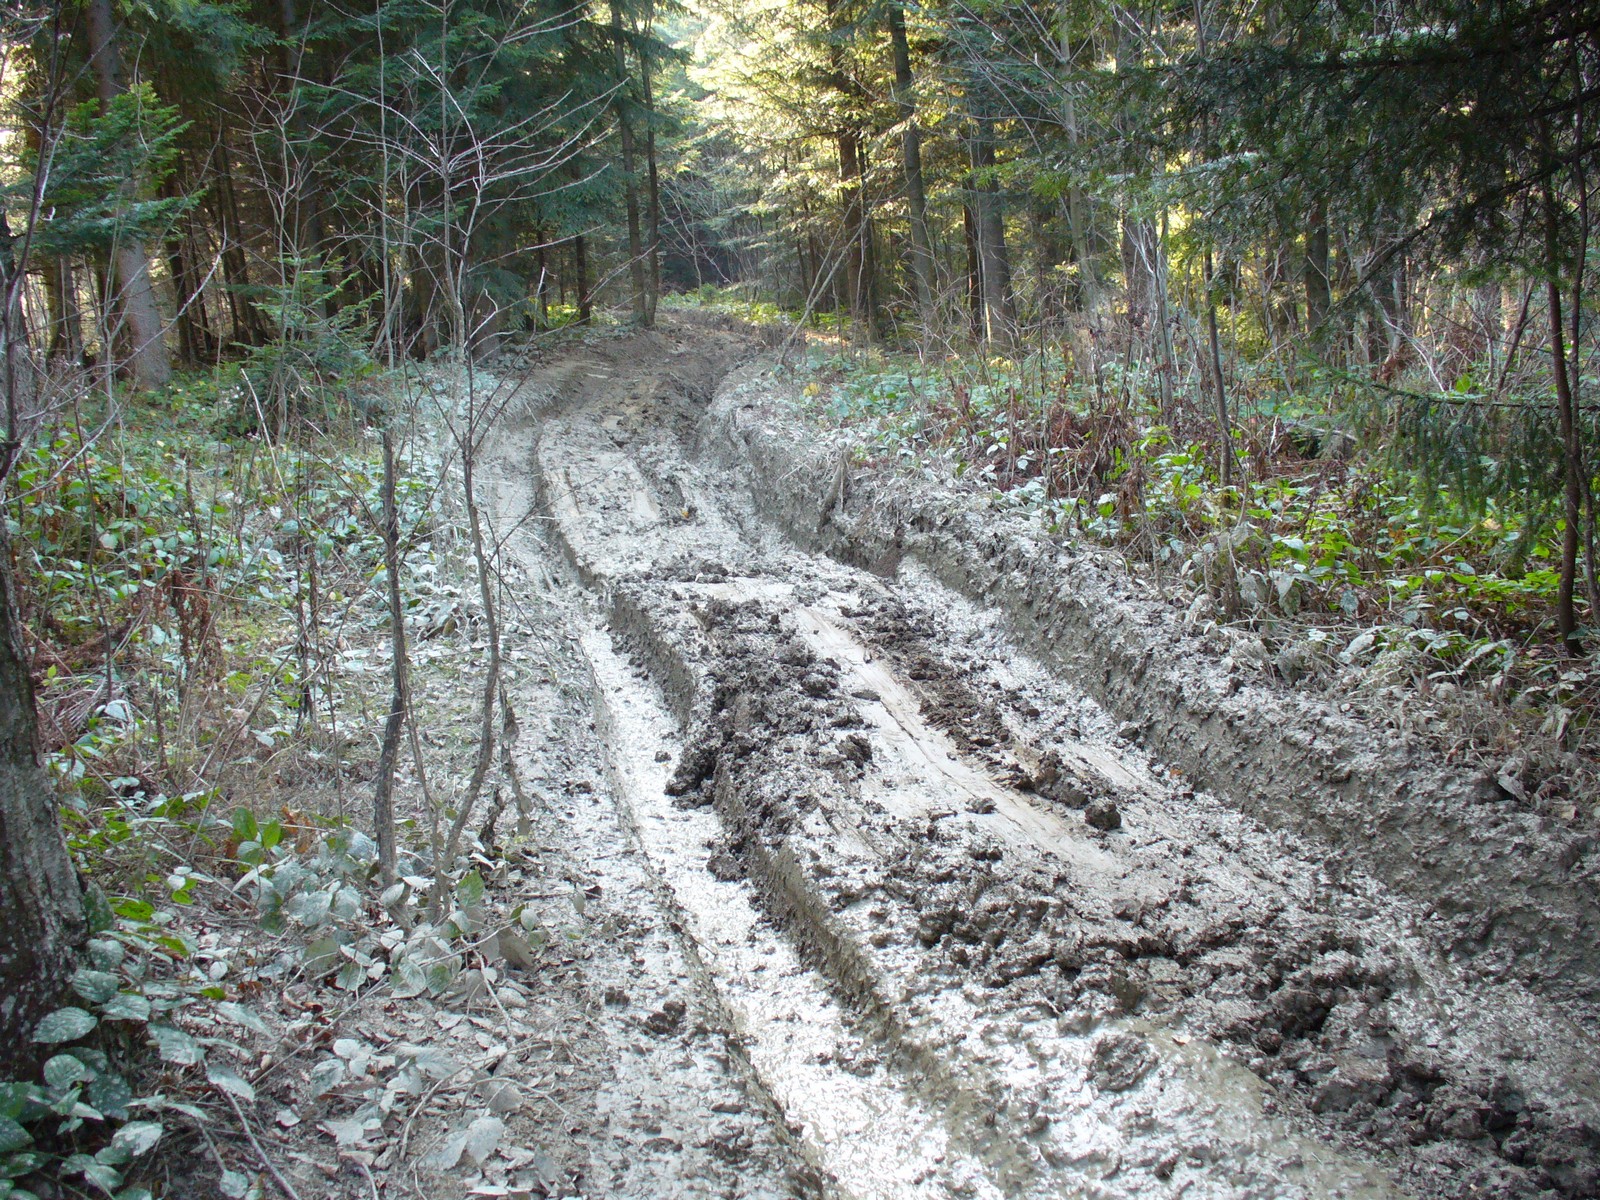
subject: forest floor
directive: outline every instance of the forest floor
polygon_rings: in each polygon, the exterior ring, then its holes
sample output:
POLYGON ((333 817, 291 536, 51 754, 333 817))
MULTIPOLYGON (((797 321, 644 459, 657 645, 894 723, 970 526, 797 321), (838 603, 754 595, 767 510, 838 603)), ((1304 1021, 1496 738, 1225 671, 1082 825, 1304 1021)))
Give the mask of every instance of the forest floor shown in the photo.
MULTIPOLYGON (((1183 606, 1146 593, 1103 553, 1080 553, 973 509, 956 491, 852 467, 846 445, 805 419, 795 393, 747 332, 680 317, 656 333, 595 334, 528 366, 485 455, 484 500, 503 550, 513 752, 529 803, 503 818, 481 865, 489 935, 448 993, 398 1000, 381 988, 315 1020, 257 1095, 262 1148, 298 1195, 681 1197, 1578 1197, 1600 1189, 1600 999, 1592 841, 1483 793, 1481 782, 1357 712, 1273 680, 1241 636, 1185 627, 1183 606)), ((426 700, 429 744, 468 736, 476 666, 464 658, 426 700)))

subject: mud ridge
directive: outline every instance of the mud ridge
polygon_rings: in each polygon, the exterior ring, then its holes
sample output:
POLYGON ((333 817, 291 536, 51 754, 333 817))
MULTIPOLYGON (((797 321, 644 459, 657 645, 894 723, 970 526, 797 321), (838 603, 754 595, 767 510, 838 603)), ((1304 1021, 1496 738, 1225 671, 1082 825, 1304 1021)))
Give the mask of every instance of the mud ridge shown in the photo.
POLYGON ((725 462, 739 469, 759 511, 801 545, 888 575, 907 557, 923 563, 941 582, 976 601, 1001 608, 1021 638, 1034 645, 1196 786, 1210 789, 1269 825, 1322 841, 1358 867, 1428 906, 1432 936, 1466 969, 1489 979, 1514 978, 1593 1017, 1600 1008, 1600 858, 1592 837, 1555 826, 1535 813, 1514 811, 1480 779, 1442 762, 1415 739, 1397 736, 1262 676, 1259 644, 1217 628, 1201 634, 1186 629, 1182 615, 1097 553, 1071 549, 1013 517, 974 508, 974 500, 878 472, 854 471, 842 489, 833 478, 842 459, 787 409, 769 367, 755 367, 729 379, 709 415, 725 462))

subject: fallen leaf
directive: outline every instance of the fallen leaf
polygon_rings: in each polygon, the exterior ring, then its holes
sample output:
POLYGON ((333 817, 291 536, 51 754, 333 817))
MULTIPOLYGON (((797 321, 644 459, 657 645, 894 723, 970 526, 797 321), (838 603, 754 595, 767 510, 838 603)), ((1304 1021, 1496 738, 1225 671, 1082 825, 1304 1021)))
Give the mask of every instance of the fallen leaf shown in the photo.
POLYGON ((484 1162, 494 1154, 506 1130, 505 1122, 497 1117, 484 1116, 476 1119, 469 1125, 466 1131, 464 1144, 465 1153, 481 1168, 484 1162))

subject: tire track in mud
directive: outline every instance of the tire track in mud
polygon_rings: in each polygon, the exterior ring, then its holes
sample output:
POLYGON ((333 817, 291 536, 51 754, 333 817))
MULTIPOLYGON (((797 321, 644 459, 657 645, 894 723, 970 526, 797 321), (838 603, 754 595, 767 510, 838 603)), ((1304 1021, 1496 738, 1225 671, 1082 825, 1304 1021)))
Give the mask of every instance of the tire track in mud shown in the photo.
POLYGON ((582 635, 619 808, 672 901, 758 1077, 834 1190, 844 1196, 1325 1196, 1585 1194, 1592 1088, 1575 1087, 1594 1051, 1526 996, 1495 995, 1490 1015, 1414 934, 1405 905, 1167 778, 1118 739, 1106 714, 1012 647, 963 601, 907 565, 890 579, 800 553, 767 529, 695 455, 702 408, 738 346, 733 338, 700 332, 673 344, 656 334, 591 346, 558 380, 529 462, 549 553, 564 556, 593 613, 582 635), (1519 1021, 1555 1048, 1504 1054, 1519 1021))

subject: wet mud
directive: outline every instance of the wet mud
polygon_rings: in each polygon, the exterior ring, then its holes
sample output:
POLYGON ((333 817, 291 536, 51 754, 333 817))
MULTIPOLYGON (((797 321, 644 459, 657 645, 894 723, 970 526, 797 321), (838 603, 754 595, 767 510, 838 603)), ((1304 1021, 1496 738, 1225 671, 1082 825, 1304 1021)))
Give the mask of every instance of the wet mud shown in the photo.
MULTIPOLYGON (((1095 563, 1020 528, 993 527, 929 484, 862 478, 783 406, 783 389, 736 331, 684 327, 588 344, 535 378, 538 413, 500 439, 498 518, 528 528, 524 550, 560 595, 592 702, 610 804, 721 1028, 741 1047, 737 1066, 801 1163, 769 1185, 846 1196, 1578 1197, 1600 1190, 1600 1060, 1592 1030, 1594 953, 1581 936, 1593 897, 1587 857, 1538 828, 1491 856, 1482 837, 1459 834, 1468 787, 1414 746, 1377 745, 1361 722, 1271 690, 1181 632, 1181 619, 1095 563), (1460 881, 1451 863, 1489 855, 1460 881), (1161 660, 1169 624, 1179 662, 1161 660)), ((646 1014, 676 1029, 684 1013, 646 1014)))

